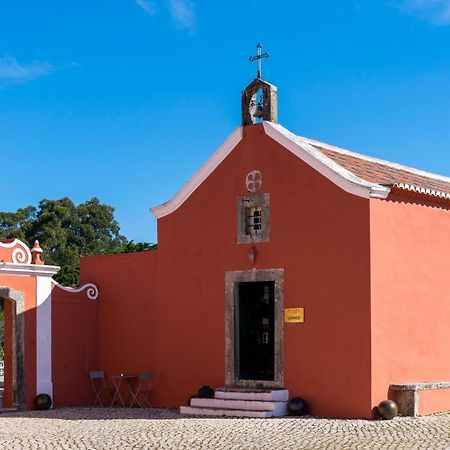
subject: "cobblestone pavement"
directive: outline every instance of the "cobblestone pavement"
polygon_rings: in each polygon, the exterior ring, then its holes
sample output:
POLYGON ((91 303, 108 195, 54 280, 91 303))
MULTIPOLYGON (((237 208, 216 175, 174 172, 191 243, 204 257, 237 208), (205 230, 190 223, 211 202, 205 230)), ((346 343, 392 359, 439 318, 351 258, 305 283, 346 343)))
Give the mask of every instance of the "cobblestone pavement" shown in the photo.
POLYGON ((186 418, 173 410, 152 410, 105 408, 65 408, 49 411, 20 412, 0 414, 0 449, 100 449, 104 450, 123 449, 271 449, 450 449, 450 413, 418 418, 397 418, 391 421, 342 420, 305 417, 301 418, 255 419, 186 418))

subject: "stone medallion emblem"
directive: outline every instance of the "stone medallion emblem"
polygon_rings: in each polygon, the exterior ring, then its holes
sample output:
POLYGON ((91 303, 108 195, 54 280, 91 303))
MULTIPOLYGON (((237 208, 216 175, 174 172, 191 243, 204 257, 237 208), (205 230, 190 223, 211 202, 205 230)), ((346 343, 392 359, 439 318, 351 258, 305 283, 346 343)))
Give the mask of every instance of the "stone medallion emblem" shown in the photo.
POLYGON ((252 193, 256 192, 261 188, 262 182, 262 176, 261 172, 257 170, 252 170, 254 171, 249 172, 246 177, 246 187, 248 191, 252 193))

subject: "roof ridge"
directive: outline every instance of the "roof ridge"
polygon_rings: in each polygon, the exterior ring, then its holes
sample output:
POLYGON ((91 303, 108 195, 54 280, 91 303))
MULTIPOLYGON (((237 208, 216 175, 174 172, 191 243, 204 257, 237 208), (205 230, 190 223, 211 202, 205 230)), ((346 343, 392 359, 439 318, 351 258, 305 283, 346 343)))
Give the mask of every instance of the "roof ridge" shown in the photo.
POLYGON ((296 135, 298 138, 303 140, 311 145, 317 146, 343 154, 372 162, 378 163, 398 170, 403 170, 413 174, 422 176, 450 183, 450 177, 430 172, 393 162, 363 154, 337 146, 329 144, 313 139, 298 135, 296 135))
POLYGON ((348 192, 366 198, 372 197, 377 198, 386 198, 390 191, 390 187, 363 179, 352 171, 340 164, 310 143, 306 140, 293 133, 278 123, 263 121, 264 129, 267 135, 272 138, 338 186, 348 192))

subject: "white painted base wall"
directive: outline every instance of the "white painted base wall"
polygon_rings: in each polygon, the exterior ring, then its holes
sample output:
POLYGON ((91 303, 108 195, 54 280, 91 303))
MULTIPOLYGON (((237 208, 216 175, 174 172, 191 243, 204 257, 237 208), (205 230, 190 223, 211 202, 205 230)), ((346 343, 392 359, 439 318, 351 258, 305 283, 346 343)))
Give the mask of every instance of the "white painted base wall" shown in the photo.
POLYGON ((36 276, 36 339, 37 367, 36 382, 37 394, 46 393, 53 399, 52 372, 51 344, 51 293, 52 287, 51 282, 51 278, 46 276, 36 276))

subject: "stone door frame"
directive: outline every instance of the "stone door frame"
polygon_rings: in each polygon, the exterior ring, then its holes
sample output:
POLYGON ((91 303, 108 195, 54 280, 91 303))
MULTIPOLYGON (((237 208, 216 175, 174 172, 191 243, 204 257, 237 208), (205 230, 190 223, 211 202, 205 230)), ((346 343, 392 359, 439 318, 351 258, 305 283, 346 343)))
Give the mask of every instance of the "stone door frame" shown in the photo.
POLYGON ((225 277, 225 381, 226 387, 271 388, 284 388, 284 382, 284 269, 272 269, 258 270, 254 269, 247 271, 234 271, 226 272, 225 277), (264 282, 267 281, 274 281, 274 304, 275 310, 274 319, 275 331, 274 336, 275 340, 274 345, 274 380, 239 380, 237 374, 238 374, 236 348, 237 329, 236 324, 236 302, 238 294, 237 289, 238 283, 245 282, 264 282))
POLYGON ((25 362, 25 297, 24 293, 5 286, 0 286, 0 296, 3 300, 11 301, 12 305, 12 322, 11 326, 12 332, 12 357, 11 359, 12 365, 11 369, 12 373, 12 407, 20 409, 25 409, 25 401, 26 397, 25 392, 24 370, 25 362))

